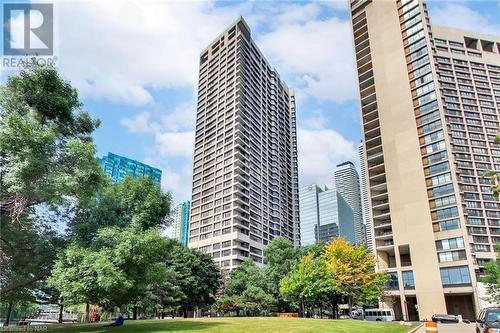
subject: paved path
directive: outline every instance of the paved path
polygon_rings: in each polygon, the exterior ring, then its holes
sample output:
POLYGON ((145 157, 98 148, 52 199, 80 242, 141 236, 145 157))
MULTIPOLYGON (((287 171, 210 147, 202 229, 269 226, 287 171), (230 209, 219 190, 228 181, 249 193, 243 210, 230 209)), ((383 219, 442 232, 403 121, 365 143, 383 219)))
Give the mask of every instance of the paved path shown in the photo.
MULTIPOLYGON (((475 333, 475 323, 468 324, 462 323, 460 324, 438 324, 438 332, 441 333, 475 333)), ((425 327, 425 325, 422 327, 417 331, 414 333, 424 333, 426 332, 425 327)))

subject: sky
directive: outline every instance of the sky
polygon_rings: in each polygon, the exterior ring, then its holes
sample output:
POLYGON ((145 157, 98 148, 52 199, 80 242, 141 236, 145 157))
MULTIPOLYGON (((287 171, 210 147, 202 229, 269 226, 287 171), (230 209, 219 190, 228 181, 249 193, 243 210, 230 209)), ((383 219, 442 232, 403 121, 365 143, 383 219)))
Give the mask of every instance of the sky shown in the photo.
MULTIPOLYGON (((361 137, 359 106, 352 40, 347 3, 342 1, 252 1, 248 2, 232 1, 100 1, 67 1, 55 3, 55 51, 57 55, 57 64, 64 78, 68 80, 78 89, 86 111, 103 122, 94 135, 99 157, 111 152, 135 159, 162 169, 162 188, 172 192, 175 204, 191 198, 192 168, 199 54, 205 47, 239 16, 243 16, 251 28, 252 37, 271 64, 275 67, 287 84, 295 89, 297 98, 299 177, 300 185, 315 183, 332 184, 335 165, 346 160, 358 161, 358 147, 361 137)), ((500 1, 427 1, 432 23, 491 34, 500 35, 500 1)), ((2 81, 9 74, 3 72, 2 81)))

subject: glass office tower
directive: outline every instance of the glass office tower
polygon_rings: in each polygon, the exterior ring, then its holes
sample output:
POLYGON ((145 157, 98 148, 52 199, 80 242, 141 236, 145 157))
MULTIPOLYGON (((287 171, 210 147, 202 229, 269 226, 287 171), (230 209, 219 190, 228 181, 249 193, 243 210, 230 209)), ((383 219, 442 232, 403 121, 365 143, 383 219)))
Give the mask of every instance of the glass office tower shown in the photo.
POLYGON ((322 188, 313 183, 312 185, 303 186, 299 190, 300 224, 300 236, 302 245, 310 245, 318 242, 329 241, 334 238, 339 236, 344 238, 353 244, 355 243, 354 214, 350 206, 344 198, 334 189, 330 189, 326 187, 322 188))
POLYGON ((120 182, 127 176, 135 177, 149 176, 152 178, 153 182, 159 185, 161 184, 162 171, 160 169, 152 167, 146 164, 109 152, 108 155, 98 159, 106 174, 108 174, 112 179, 113 183, 120 182))

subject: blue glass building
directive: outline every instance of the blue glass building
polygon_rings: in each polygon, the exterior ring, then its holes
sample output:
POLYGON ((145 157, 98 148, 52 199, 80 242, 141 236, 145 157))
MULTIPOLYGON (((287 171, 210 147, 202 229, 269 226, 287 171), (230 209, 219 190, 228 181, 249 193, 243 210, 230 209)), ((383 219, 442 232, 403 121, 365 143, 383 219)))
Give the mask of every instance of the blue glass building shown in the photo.
POLYGON ((108 155, 98 159, 103 168, 105 173, 111 176, 113 184, 122 181, 127 176, 131 176, 135 178, 146 176, 150 176, 155 184, 161 185, 161 175, 162 173, 160 169, 152 167, 146 164, 109 152, 108 155))
POLYGON ((353 244, 355 244, 354 214, 351 208, 339 192, 334 189, 322 188, 314 184, 299 188, 300 226, 301 245, 310 245, 318 242, 329 241, 336 237, 342 237, 353 244))
POLYGON ((182 244, 187 247, 188 245, 189 228, 190 212, 190 201, 187 201, 182 204, 182 213, 181 226, 181 230, 180 239, 182 244))
POLYGON ((169 225, 166 230, 166 236, 171 238, 176 239, 182 243, 186 247, 188 246, 189 230, 190 211, 191 201, 186 201, 179 204, 173 208, 169 217, 169 225))

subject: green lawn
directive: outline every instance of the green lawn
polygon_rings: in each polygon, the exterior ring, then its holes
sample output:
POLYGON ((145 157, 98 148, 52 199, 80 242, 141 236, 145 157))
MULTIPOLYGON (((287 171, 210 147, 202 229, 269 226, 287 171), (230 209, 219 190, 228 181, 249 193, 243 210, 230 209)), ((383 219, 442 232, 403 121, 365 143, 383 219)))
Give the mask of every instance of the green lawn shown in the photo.
POLYGON ((81 324, 49 325, 48 332, 63 332, 67 333, 94 332, 110 332, 123 333, 127 332, 162 333, 166 332, 173 333, 195 333, 199 332, 214 333, 262 333, 275 332, 279 333, 292 332, 303 333, 307 332, 316 333, 328 332, 343 333, 406 333, 411 328, 395 323, 364 322, 349 320, 328 320, 312 319, 290 318, 279 318, 269 317, 267 318, 223 318, 201 319, 154 320, 126 321, 124 327, 110 328, 103 328, 102 325, 92 324, 81 324))

